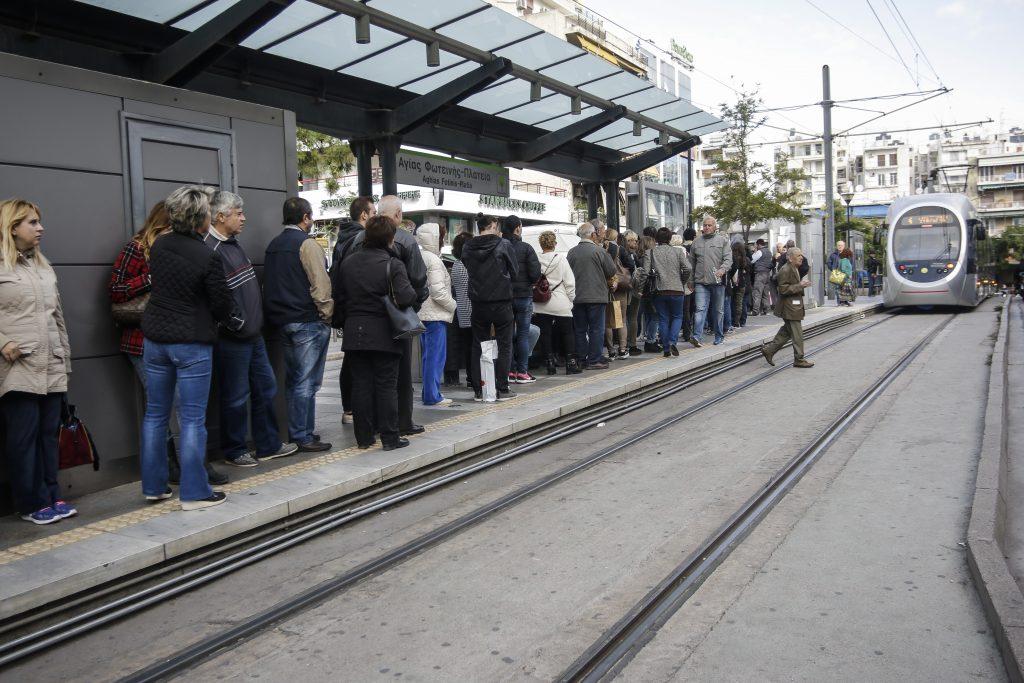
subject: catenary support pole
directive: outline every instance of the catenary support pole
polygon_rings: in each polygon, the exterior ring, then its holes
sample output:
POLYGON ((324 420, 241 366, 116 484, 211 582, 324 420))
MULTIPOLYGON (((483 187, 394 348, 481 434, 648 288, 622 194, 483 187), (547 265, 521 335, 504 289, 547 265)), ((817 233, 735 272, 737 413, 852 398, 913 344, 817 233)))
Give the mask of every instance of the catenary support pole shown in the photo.
MULTIPOLYGON (((825 181, 824 224, 824 240, 822 258, 826 259, 834 243, 835 237, 835 219, 833 207, 834 185, 833 180, 834 176, 832 144, 831 109, 833 105, 830 93, 830 73, 828 65, 823 65, 822 70, 823 94, 822 106, 823 110, 823 130, 825 181)), ((827 267, 822 263, 822 294, 818 305, 824 305, 824 293, 827 287, 827 267)))

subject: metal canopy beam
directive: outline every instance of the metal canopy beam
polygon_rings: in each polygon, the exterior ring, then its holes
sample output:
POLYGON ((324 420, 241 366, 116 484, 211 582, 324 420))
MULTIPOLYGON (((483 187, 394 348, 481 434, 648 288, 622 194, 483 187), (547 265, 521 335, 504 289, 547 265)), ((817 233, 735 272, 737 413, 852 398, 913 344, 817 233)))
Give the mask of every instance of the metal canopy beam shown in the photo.
POLYGON ((144 68, 147 79, 155 82, 178 87, 184 86, 198 74, 213 64, 291 4, 293 0, 241 0, 212 19, 159 52, 150 56, 144 68), (230 38, 229 45, 221 42, 230 38))
POLYGON ((496 80, 505 76, 512 71, 512 62, 504 58, 498 58, 480 66, 473 70, 436 89, 411 100, 391 111, 387 131, 393 134, 403 134, 417 127, 428 120, 438 112, 471 96, 496 80))
POLYGON ((647 151, 617 163, 605 166, 602 181, 619 181, 634 175, 663 161, 688 150, 700 144, 700 138, 689 136, 686 140, 679 141, 647 151))
MULTIPOLYGON (((426 43, 437 42, 444 51, 480 63, 490 62, 494 57, 491 53, 445 35, 389 14, 357 0, 310 0, 324 7, 352 17, 368 17, 370 23, 389 31, 426 43)), ((530 82, 538 82, 547 89, 572 97, 579 97, 582 102, 604 109, 614 108, 615 103, 520 65, 514 65, 511 75, 530 82)), ((655 130, 664 131, 677 138, 687 139, 688 133, 636 112, 628 111, 627 117, 655 130)))
POLYGON ((621 105, 607 111, 603 111, 558 130, 553 131, 531 141, 518 145, 512 159, 522 161, 531 162, 548 155, 569 143, 586 136, 607 125, 624 117, 628 111, 621 105))

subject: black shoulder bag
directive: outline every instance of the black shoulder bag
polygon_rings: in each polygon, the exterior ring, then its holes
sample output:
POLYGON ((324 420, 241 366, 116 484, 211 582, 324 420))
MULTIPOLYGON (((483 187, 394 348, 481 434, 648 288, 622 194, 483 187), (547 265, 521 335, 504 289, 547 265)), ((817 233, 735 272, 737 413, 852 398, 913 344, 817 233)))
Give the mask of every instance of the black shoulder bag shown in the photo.
POLYGON ((386 274, 389 292, 381 297, 388 315, 394 340, 400 340, 409 339, 423 334, 426 330, 413 307, 409 306, 402 308, 396 304, 394 295, 393 282, 391 276, 391 260, 389 257, 386 268, 386 274))

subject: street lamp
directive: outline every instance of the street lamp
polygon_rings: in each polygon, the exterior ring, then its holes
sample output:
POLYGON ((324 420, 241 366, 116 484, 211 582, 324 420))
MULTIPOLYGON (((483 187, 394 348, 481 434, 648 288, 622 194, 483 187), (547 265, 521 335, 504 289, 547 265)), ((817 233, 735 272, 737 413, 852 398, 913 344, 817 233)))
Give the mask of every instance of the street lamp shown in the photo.
POLYGON ((850 205, 855 194, 851 186, 846 185, 844 191, 839 194, 845 203, 846 207, 846 224, 845 228, 846 232, 846 241, 849 242, 849 234, 851 219, 851 210, 850 205))

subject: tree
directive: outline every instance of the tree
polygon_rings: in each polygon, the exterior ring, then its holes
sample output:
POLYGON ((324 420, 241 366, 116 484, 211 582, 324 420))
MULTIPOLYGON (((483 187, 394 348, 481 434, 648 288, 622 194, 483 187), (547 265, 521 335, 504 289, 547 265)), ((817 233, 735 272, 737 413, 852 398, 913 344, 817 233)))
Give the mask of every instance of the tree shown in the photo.
POLYGON ((337 194, 339 187, 338 178, 352 170, 355 160, 349 145, 342 140, 326 134, 302 128, 297 128, 297 145, 298 167, 301 178, 326 178, 325 185, 329 195, 337 194))
MULTIPOLYGON (((851 216, 848 222, 846 218, 846 206, 840 199, 833 199, 833 207, 834 223, 838 240, 846 236, 849 243, 848 236, 850 232, 860 232, 864 237, 865 260, 871 257, 875 258, 880 262, 884 262, 886 245, 878 220, 871 220, 860 217, 851 216)), ((832 245, 826 245, 826 252, 830 253, 832 245)))
POLYGON ((772 166, 757 160, 750 142, 751 135, 766 122, 766 118, 757 114, 763 103, 755 90, 741 92, 735 105, 721 104, 720 115, 730 125, 724 134, 722 158, 717 162, 717 170, 723 174, 721 181, 712 188, 710 206, 694 208, 694 214, 711 213, 721 222, 741 224, 744 241, 749 241, 750 228, 756 223, 781 218, 798 223, 804 220, 797 200, 799 193, 798 184, 807 177, 803 170, 789 168, 787 155, 779 155, 772 166))

